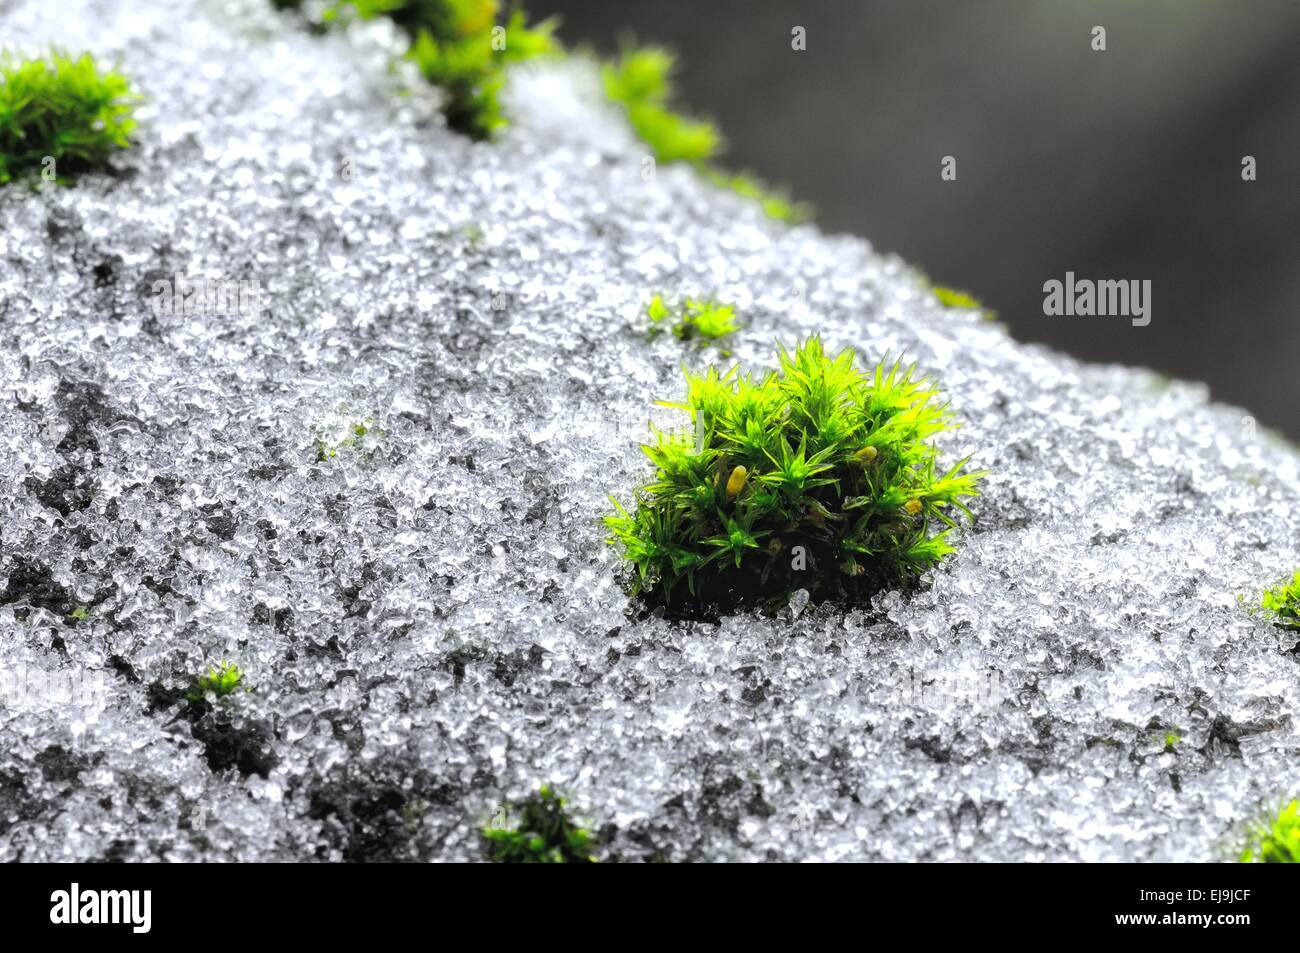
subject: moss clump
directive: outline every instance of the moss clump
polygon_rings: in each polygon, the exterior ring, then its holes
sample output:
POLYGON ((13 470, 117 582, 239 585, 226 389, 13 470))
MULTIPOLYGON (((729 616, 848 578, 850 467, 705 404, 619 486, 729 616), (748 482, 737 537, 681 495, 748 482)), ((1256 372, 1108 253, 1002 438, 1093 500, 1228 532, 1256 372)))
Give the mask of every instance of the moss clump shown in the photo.
POLYGON ((56 180, 66 183, 68 175, 102 164, 112 151, 128 147, 136 125, 133 115, 138 99, 125 76, 113 70, 101 70, 88 53, 75 58, 55 49, 42 58, 21 59, 0 52, 0 184, 11 182, 15 177, 43 170, 46 157, 53 158, 56 180))
POLYGON ((1300 863, 1300 801, 1294 799, 1276 815, 1263 823, 1252 826, 1250 833, 1250 841, 1244 849, 1240 859, 1242 863, 1300 863))
POLYGON ((204 700, 207 694, 211 693, 217 697, 224 697, 234 692, 242 682, 244 674, 234 663, 223 661, 218 666, 210 667, 206 674, 196 677, 191 687, 185 694, 186 699, 196 703, 204 700))
POLYGON ((935 296, 944 307, 957 309, 978 310, 985 319, 996 320, 996 312, 985 307, 980 300, 965 291, 938 285, 933 285, 932 290, 935 296))
MULTIPOLYGON (((387 16, 406 34, 411 44, 407 56, 415 64, 426 80, 442 89, 445 97, 442 109, 450 128, 477 140, 487 140, 508 123, 501 109, 500 94, 505 84, 505 66, 560 50, 553 33, 556 24, 552 19, 530 26, 523 11, 516 6, 502 22, 500 0, 337 0, 324 9, 322 26, 355 16, 365 21, 387 16)), ((271 0, 280 9, 300 9, 301 0, 271 0)))
POLYGON ((578 863, 595 862, 593 836, 571 819, 566 809, 566 801, 547 786, 543 786, 526 800, 503 808, 500 826, 488 825, 482 831, 490 860, 501 863, 578 863))
POLYGON ((956 524, 949 510, 971 515, 962 500, 976 496, 981 472, 964 472, 965 459, 941 474, 931 437, 955 425, 935 390, 911 368, 881 362, 870 375, 856 369, 852 349, 829 357, 815 336, 790 353, 779 349, 780 373, 742 376, 738 368, 687 376, 686 402, 664 404, 689 412, 693 431, 658 435, 655 443, 642 448, 655 466, 654 479, 637 494, 631 513, 614 500, 615 512, 605 518, 611 537, 635 569, 634 590, 668 606, 682 583, 697 604, 726 608, 753 602, 779 607, 801 588, 817 599, 863 596, 917 576, 952 551, 946 536, 956 524))
POLYGON ((689 298, 675 306, 668 306, 660 295, 654 295, 646 311, 653 331, 669 330, 680 341, 717 341, 740 329, 735 317, 735 307, 710 300, 689 298))
POLYGON ((1263 593, 1260 603, 1260 609, 1278 625, 1293 630, 1300 630, 1300 570, 1296 570, 1290 580, 1283 580, 1263 593))
POLYGON ((693 163, 704 176, 717 185, 759 202, 766 214, 775 219, 790 222, 804 221, 812 215, 809 205, 792 202, 786 195, 771 189, 749 173, 728 173, 708 163, 724 150, 724 139, 712 122, 685 116, 673 110, 675 54, 661 47, 626 48, 617 59, 602 68, 603 85, 609 98, 623 107, 635 132, 649 147, 657 162, 668 163, 683 161, 693 163))

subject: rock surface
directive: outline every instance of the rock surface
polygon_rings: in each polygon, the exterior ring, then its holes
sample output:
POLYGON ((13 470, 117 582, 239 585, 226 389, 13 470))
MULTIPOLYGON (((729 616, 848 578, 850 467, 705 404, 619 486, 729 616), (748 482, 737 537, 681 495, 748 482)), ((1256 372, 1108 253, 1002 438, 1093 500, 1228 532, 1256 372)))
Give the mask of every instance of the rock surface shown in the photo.
POLYGON ((756 207, 671 166, 644 182, 641 150, 582 59, 515 71, 507 96, 513 124, 498 144, 474 144, 443 129, 434 93, 387 67, 396 38, 380 25, 315 38, 259 1, 131 4, 77 0, 53 20, 40 1, 0 6, 7 45, 31 53, 52 41, 119 61, 149 99, 140 147, 73 187, 0 193, 0 859, 481 859, 478 829, 500 802, 547 780, 566 792, 612 854, 675 860, 1213 860, 1231 857, 1241 822, 1296 792, 1298 680, 1294 643, 1236 602, 1294 567, 1300 538, 1296 455, 1193 386, 1128 369, 1092 367, 1011 340, 997 325, 937 306, 914 270, 860 241, 767 222, 756 207), (702 367, 720 355, 646 337, 639 310, 654 291, 734 300, 748 323, 731 347, 746 366, 768 366, 773 346, 815 331, 871 361, 904 352, 939 379, 964 425, 943 448, 992 471, 959 550, 916 594, 887 593, 866 608, 797 607, 778 619, 745 612, 712 625, 646 617, 628 597, 599 523, 609 492, 626 501, 648 470, 639 450, 653 402, 680 394, 680 366, 702 367), (258 306, 233 314, 155 315, 150 290, 175 274, 259 283, 258 306), (193 675, 220 658, 239 662, 250 688, 199 712, 179 700, 193 675))

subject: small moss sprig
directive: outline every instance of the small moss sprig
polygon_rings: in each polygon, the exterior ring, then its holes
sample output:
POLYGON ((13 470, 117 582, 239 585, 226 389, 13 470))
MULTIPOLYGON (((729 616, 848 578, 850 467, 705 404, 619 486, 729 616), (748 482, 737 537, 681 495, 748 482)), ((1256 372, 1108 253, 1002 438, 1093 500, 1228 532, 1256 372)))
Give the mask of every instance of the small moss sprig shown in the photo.
POLYGON ((102 164, 113 151, 129 147, 137 125, 133 115, 140 97, 134 93, 127 78, 114 70, 101 70, 89 53, 74 57, 55 48, 43 57, 22 59, 0 52, 0 184, 8 183, 16 177, 42 171, 45 158, 53 158, 57 181, 68 182, 68 175, 102 164))
POLYGON ((349 449, 368 454, 373 451, 384 432, 377 427, 373 418, 353 419, 347 416, 347 405, 341 405, 337 414, 317 424, 315 444, 317 463, 323 463, 335 459, 341 450, 349 449))
POLYGON ((696 162, 711 159, 722 149, 723 140, 715 125, 709 121, 689 118, 672 110, 669 105, 674 89, 672 76, 676 68, 676 56, 668 50, 656 46, 637 49, 625 49, 615 61, 605 64, 601 71, 604 88, 610 99, 622 105, 635 132, 650 148, 658 162, 665 163, 680 161, 696 162))
POLYGON ((688 298, 674 306, 669 306, 660 295, 655 294, 646 310, 653 332, 668 330, 679 340, 716 342, 740 329, 735 316, 735 307, 709 299, 688 298))
POLYGON ((184 695, 190 702, 201 702, 209 692, 218 697, 224 697, 234 693, 244 679, 244 674, 236 664, 223 660, 216 666, 210 666, 207 673, 196 677, 191 687, 184 695))
MULTIPOLYGON (((365 21, 387 16, 406 34, 411 45, 407 55, 428 82, 441 88, 444 94, 443 112, 450 128, 477 140, 491 139, 507 122, 500 104, 506 66, 558 51, 560 45, 554 36, 555 20, 548 20, 530 26, 523 11, 516 5, 501 23, 501 0, 336 0, 324 10, 323 20, 326 24, 343 20, 353 15, 365 21)), ((272 0, 281 8, 302 6, 298 0, 272 0)))
POLYGON ((489 139, 507 123, 500 106, 500 94, 504 86, 506 65, 554 52, 558 47, 553 35, 554 23, 548 20, 529 28, 522 10, 514 9, 499 35, 503 41, 501 49, 493 49, 493 33, 499 5, 497 0, 442 0, 438 17, 424 20, 413 18, 409 27, 414 39, 409 56, 429 82, 442 88, 447 96, 444 111, 449 127, 478 140, 489 139))
POLYGON ((799 224, 810 220, 814 213, 810 203, 793 200, 784 190, 774 189, 749 172, 730 173, 713 166, 706 166, 702 170, 708 179, 718 186, 730 190, 743 197, 757 201, 768 217, 791 224, 799 224))
POLYGON ((714 184, 759 202, 766 214, 775 219, 794 223, 806 220, 812 214, 808 204, 793 202, 785 195, 768 187, 751 173, 728 173, 709 163, 724 150, 724 139, 712 121, 684 116, 671 107, 675 86, 673 78, 677 63, 673 53, 661 47, 625 48, 619 57, 602 67, 602 79, 607 97, 622 106, 634 131, 650 149, 658 163, 690 162, 714 184))
POLYGON ((943 286, 935 285, 932 290, 941 304, 948 308, 969 309, 982 309, 982 303, 967 292, 943 286))
POLYGON ((1239 859, 1244 863, 1300 863, 1300 800, 1293 800, 1275 816, 1260 824, 1253 825, 1250 830, 1250 840, 1239 859))
POLYGON ((499 826, 489 825, 482 830, 490 860, 501 863, 578 863, 595 862, 593 837, 587 830, 572 820, 566 809, 566 801, 548 786, 542 786, 537 792, 521 802, 503 807, 503 817, 499 826))
POLYGON ((933 285, 932 290, 938 301, 946 308, 970 310, 977 310, 986 320, 996 320, 996 312, 985 307, 980 300, 965 291, 938 285, 933 285))
POLYGON ((935 389, 912 368, 882 361, 870 375, 856 368, 852 349, 831 358, 814 336, 790 353, 779 349, 780 373, 742 375, 736 366, 721 374, 715 366, 702 375, 687 374, 686 401, 662 404, 689 412, 692 432, 656 433, 656 442, 642 448, 656 468, 653 480, 637 493, 631 512, 612 499, 615 511, 604 519, 611 539, 635 569, 633 589, 669 606, 682 584, 696 603, 727 608, 750 602, 781 606, 795 590, 806 589, 817 600, 867 594, 916 576, 954 550, 946 538, 956 522, 949 510, 971 516, 963 500, 976 496, 981 472, 965 472, 966 458, 941 473, 932 437, 955 426, 935 389))
POLYGON ((1300 630, 1300 570, 1297 570, 1289 580, 1282 580, 1275 586, 1264 591, 1261 598, 1259 608, 1279 626, 1293 630, 1300 630))

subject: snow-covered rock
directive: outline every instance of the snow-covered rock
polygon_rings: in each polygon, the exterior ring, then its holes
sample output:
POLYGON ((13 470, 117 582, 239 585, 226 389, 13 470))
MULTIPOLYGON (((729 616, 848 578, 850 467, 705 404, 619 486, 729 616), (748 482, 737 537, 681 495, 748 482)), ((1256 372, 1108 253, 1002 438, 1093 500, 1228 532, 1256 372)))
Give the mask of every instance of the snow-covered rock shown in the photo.
POLYGON ((1230 857, 1240 822, 1296 793, 1300 680, 1293 643, 1236 602, 1300 563, 1297 455, 1194 386, 1143 371, 1089 366, 1012 340, 998 325, 939 308, 914 270, 861 241, 768 222, 755 205, 670 165, 643 179, 643 152, 582 58, 515 70, 506 101, 513 123, 498 143, 478 145, 443 129, 434 92, 389 66, 396 37, 381 25, 314 37, 262 3, 66 1, 57 17, 33 0, 0 8, 5 44, 32 53, 52 41, 115 59, 147 97, 139 147, 70 188, 0 190, 0 859, 480 859, 479 827, 501 802, 550 780, 619 856, 681 860, 1197 860, 1230 857), (812 331, 870 361, 903 352, 940 381, 964 427, 943 442, 945 457, 992 470, 957 552, 917 594, 886 593, 868 607, 813 606, 775 618, 745 612, 712 624, 647 616, 627 595, 598 519, 647 476, 646 423, 677 420, 651 403, 681 394, 681 372, 722 358, 644 333, 641 309, 651 294, 711 294, 736 303, 748 325, 730 346, 752 368, 812 331), (175 277, 251 283, 255 305, 188 315, 154 310, 156 288, 175 277), (177 700, 193 676, 221 658, 238 662, 249 686, 200 719, 177 700))

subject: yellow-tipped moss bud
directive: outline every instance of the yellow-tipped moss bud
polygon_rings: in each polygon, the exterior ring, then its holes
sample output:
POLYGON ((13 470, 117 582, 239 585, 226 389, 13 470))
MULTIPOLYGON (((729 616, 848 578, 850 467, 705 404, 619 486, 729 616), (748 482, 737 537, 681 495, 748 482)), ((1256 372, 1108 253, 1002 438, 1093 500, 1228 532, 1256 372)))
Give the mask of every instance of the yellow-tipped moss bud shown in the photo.
POLYGON ((921 512, 923 505, 920 500, 915 498, 907 501, 904 505, 904 509, 909 515, 916 516, 921 512))
POLYGON ((734 468, 726 484, 726 492, 729 500, 741 492, 746 483, 748 474, 746 467, 741 465, 734 468))

